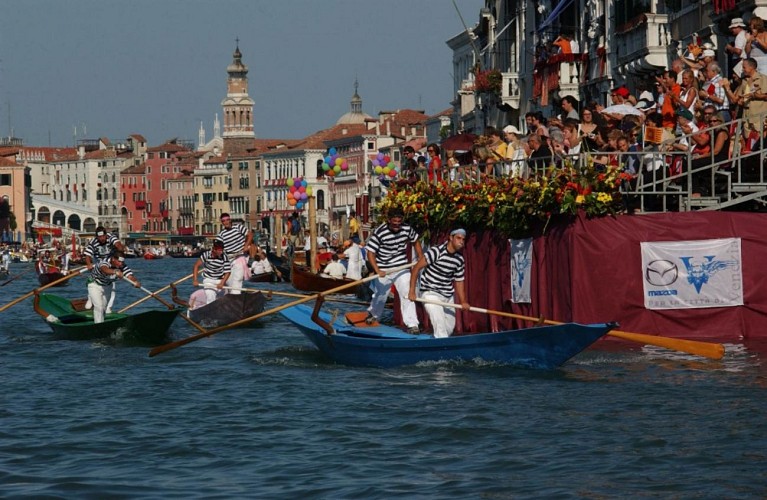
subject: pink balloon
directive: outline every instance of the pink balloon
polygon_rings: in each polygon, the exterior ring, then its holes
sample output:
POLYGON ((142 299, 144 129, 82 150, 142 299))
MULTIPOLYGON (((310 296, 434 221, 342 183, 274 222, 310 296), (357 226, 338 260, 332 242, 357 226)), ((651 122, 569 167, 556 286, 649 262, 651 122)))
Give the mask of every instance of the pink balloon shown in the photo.
POLYGON ((295 191, 293 194, 293 196, 296 200, 300 200, 301 198, 301 193, 299 191, 295 191))

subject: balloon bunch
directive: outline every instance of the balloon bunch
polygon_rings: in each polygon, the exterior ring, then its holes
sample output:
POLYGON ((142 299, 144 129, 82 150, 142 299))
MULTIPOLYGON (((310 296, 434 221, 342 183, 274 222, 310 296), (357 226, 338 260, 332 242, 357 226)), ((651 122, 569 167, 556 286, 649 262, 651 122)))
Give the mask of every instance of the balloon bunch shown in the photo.
POLYGON ((384 154, 379 152, 374 160, 371 161, 374 168, 374 173, 379 176, 380 179, 391 178, 391 179, 396 178, 398 174, 395 163, 391 160, 390 156, 384 154))
POLYGON ((324 159, 322 166, 322 168, 326 175, 332 177, 348 170, 349 168, 347 161, 338 154, 335 147, 331 147, 328 151, 328 155, 324 159))
POLYGON ((297 177, 287 179, 286 184, 289 188, 287 196, 287 201, 290 206, 299 210, 303 209, 309 198, 312 194, 312 188, 308 184, 306 180, 301 177, 297 177))

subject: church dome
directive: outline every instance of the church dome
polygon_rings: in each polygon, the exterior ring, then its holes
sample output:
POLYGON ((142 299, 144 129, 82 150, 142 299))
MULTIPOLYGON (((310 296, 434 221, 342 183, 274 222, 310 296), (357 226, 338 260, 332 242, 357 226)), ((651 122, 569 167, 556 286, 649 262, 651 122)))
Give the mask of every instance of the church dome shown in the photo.
POLYGON ((357 91, 358 85, 357 81, 355 79, 355 91, 351 101, 351 110, 340 117, 335 124, 339 125, 362 124, 368 119, 372 119, 372 117, 362 111, 362 100, 357 91))

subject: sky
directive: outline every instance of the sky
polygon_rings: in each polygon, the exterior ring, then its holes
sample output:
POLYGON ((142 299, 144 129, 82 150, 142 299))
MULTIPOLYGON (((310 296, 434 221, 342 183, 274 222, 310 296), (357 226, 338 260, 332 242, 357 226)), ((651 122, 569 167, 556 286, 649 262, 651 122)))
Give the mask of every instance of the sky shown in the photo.
MULTIPOLYGON (((453 96, 452 54, 445 41, 465 30, 452 0, 5 0, 0 38, 0 137, 21 137, 27 146, 72 146, 76 139, 108 137, 112 142, 121 142, 131 134, 142 134, 152 147, 175 137, 196 142, 201 121, 208 141, 212 138, 214 115, 221 114, 221 101, 226 95, 226 68, 231 62, 237 39, 249 74, 249 94, 254 100, 254 127, 257 138, 299 139, 333 125, 349 109, 357 78, 364 112, 375 117, 380 110, 411 108, 434 114, 450 107, 453 96)), ((467 25, 475 25, 484 0, 455 0, 467 25)))

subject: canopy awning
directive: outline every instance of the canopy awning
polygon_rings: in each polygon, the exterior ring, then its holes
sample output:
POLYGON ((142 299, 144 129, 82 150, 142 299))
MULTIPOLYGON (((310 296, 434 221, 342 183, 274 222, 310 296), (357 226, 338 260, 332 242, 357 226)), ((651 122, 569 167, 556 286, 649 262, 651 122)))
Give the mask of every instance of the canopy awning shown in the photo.
POLYGON ((549 15, 540 25, 537 30, 539 32, 543 31, 552 24, 556 21, 561 14, 563 10, 573 3, 573 0, 561 0, 554 8, 549 15))

